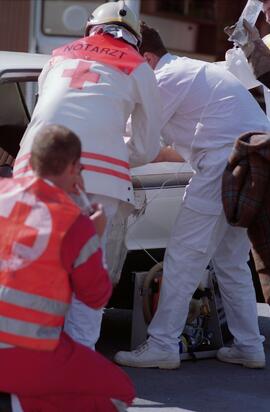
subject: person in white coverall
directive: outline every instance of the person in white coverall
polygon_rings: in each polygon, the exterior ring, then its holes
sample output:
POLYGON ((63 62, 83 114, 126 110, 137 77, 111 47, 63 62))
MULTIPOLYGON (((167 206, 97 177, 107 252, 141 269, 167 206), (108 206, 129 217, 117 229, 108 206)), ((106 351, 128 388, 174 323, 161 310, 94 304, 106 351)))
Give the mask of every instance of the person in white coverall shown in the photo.
MULTIPOLYGON (((84 178, 86 191, 90 196, 91 202, 102 204, 108 221, 103 238, 103 250, 110 229, 112 218, 123 204, 127 214, 133 209, 134 197, 130 171, 130 166, 137 166, 152 161, 157 155, 160 149, 160 108, 159 93, 154 73, 137 50, 140 40, 140 28, 138 19, 122 0, 116 3, 107 3, 100 6, 93 12, 87 24, 85 37, 53 51, 52 57, 42 71, 39 81, 39 97, 30 123, 24 135, 14 168, 14 176, 18 176, 32 173, 29 167, 29 157, 33 141, 38 132, 44 125, 53 124, 64 125, 78 135, 82 142, 82 153, 81 162, 84 168, 84 178), (131 116, 131 136, 126 145, 124 139, 127 119, 131 116)), ((65 331, 76 341, 93 348, 99 336, 102 316, 102 310, 91 310, 74 297, 69 313, 66 318, 65 331)))
POLYGON ((235 140, 240 135, 248 131, 270 131, 270 123, 256 101, 234 76, 217 65, 187 58, 174 56, 167 52, 157 31, 144 24, 142 28, 143 41, 140 50, 155 72, 163 102, 162 137, 168 145, 172 145, 192 166, 194 174, 185 191, 184 198, 167 246, 164 260, 162 285, 158 308, 148 328, 149 339, 132 352, 121 351, 116 354, 115 361, 122 365, 137 367, 154 367, 173 369, 180 366, 179 339, 185 325, 191 298, 203 276, 206 267, 211 258, 218 281, 229 328, 234 338, 233 347, 219 349, 217 356, 222 361, 241 364, 250 367, 265 367, 265 356, 263 346, 263 338, 259 333, 255 294, 250 271, 247 264, 250 246, 245 229, 231 226, 227 222, 223 211, 221 197, 221 187, 222 175, 235 140))

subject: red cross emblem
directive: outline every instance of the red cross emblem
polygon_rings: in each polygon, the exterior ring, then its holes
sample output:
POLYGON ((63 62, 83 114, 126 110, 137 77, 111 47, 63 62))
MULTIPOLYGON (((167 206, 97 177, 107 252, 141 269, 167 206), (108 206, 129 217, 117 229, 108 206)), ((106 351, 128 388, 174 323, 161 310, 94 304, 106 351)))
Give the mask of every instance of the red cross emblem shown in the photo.
POLYGON ((93 83, 97 83, 99 80, 100 76, 99 74, 95 72, 91 72, 90 69, 92 64, 87 62, 80 61, 75 69, 65 69, 62 75, 62 77, 70 77, 71 79, 69 86, 69 87, 77 89, 81 89, 84 87, 84 83, 87 81, 93 83))
POLYGON ((0 215, 0 219, 1 231, 5 238, 5 242, 2 242, 1 249, 1 258, 5 259, 9 258, 12 254, 13 244, 14 246, 14 240, 18 243, 22 244, 29 247, 33 247, 35 241, 38 234, 38 231, 34 228, 25 224, 25 222, 32 209, 30 205, 24 204, 26 203, 17 202, 11 211, 10 215, 6 217, 0 215))

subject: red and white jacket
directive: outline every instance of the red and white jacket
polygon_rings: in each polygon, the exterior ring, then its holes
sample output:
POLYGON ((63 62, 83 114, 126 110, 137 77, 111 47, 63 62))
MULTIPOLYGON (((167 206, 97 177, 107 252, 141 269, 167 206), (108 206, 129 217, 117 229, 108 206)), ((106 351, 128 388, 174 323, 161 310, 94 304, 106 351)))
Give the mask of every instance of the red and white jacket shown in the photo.
POLYGON ((86 305, 95 308, 100 308, 106 303, 110 295, 112 286, 107 273, 102 264, 102 256, 98 238, 95 232, 92 222, 85 216, 81 215, 79 209, 61 189, 35 177, 25 177, 16 179, 1 179, 0 192, 1 197, 0 206, 0 221, 1 225, 0 242, 0 348, 5 344, 41 350, 53 350, 58 344, 64 321, 65 315, 69 305, 72 290, 86 305))
POLYGON ((15 163, 14 174, 18 176, 27 173, 29 155, 34 137, 42 126, 50 124, 61 124, 73 130, 82 141, 83 150, 81 160, 85 170, 84 174, 86 191, 90 193, 105 195, 133 204, 134 199, 130 173, 130 166, 138 166, 152 161, 158 153, 160 148, 159 138, 161 113, 159 95, 155 77, 152 70, 135 49, 122 40, 115 39, 108 35, 95 35, 90 37, 83 38, 54 51, 51 59, 40 75, 39 84, 39 98, 30 123, 22 140, 21 147, 15 163), (125 133, 127 120, 131 114, 131 137, 126 145, 123 137, 125 133))

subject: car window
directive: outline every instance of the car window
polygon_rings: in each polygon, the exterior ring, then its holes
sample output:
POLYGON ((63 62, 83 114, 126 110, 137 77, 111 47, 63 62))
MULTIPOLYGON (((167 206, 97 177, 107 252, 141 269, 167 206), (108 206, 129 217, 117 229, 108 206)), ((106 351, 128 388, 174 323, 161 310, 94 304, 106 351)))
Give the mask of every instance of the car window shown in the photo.
POLYGON ((37 80, 32 82, 28 81, 26 82, 20 82, 19 84, 23 97, 25 103, 29 114, 31 116, 33 112, 35 105, 37 101, 38 91, 38 84, 37 80))
POLYGON ((29 122, 29 112, 26 105, 23 92, 18 83, 5 83, 0 85, 0 166, 6 163, 12 165, 13 162, 19 149, 19 144, 25 130, 29 122))

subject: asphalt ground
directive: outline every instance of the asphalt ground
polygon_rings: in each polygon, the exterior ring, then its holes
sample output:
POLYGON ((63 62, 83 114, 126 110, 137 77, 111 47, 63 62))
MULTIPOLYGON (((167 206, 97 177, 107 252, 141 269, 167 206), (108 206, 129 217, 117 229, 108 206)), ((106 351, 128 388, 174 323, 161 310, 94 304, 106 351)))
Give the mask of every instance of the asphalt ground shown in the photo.
MULTIPOLYGON (((230 412, 270 412, 270 310, 268 305, 259 304, 259 321, 261 333, 265 336, 265 350, 268 363, 265 369, 261 370, 244 368, 238 365, 232 365, 220 362, 214 358, 193 361, 189 360, 182 361, 180 368, 176 370, 143 369, 135 368, 124 368, 135 384, 137 395, 133 406, 129 408, 129 412, 178 412, 183 411, 210 412, 219 412, 223 411, 230 412)), ((98 350, 104 354, 107 358, 112 359, 114 354, 119 350, 129 350, 130 344, 131 320, 131 311, 111 309, 106 311, 103 321, 101 338, 98 344, 98 350)))

